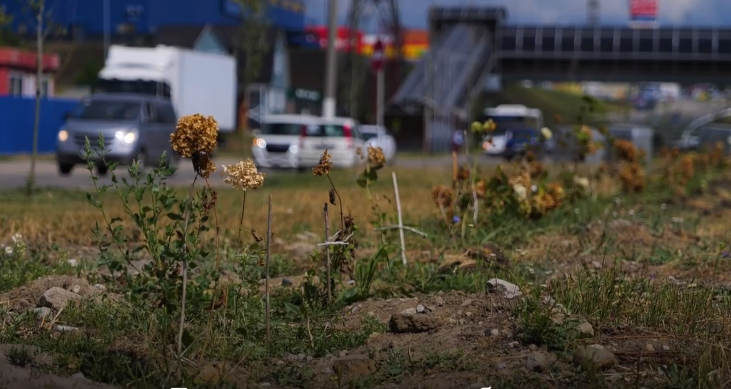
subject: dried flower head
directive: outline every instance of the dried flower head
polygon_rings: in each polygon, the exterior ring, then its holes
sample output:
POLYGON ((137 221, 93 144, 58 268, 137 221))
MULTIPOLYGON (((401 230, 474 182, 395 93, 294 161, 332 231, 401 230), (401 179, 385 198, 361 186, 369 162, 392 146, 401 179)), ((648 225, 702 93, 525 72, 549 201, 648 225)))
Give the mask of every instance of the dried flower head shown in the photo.
POLYGON ((210 159, 210 155, 204 152, 194 152, 191 159, 193 164, 194 170, 200 177, 208 179, 212 173, 216 171, 216 166, 214 162, 210 159))
POLYGON ((319 176, 328 175, 333 165, 331 161, 330 162, 331 156, 326 149, 321 156, 319 161, 317 165, 316 164, 312 169, 314 176, 319 176))
POLYGON ((367 150, 368 154, 368 162, 372 165, 385 165, 386 159, 382 149, 380 147, 368 146, 367 150))
POLYGON ((447 187, 443 185, 438 185, 433 188, 432 192, 432 196, 434 201, 437 206, 444 208, 448 208, 452 204, 454 193, 452 189, 447 187))
POLYGON ((211 116, 205 116, 198 114, 184 116, 179 119, 174 132, 170 137, 172 149, 181 156, 188 158, 192 157, 194 153, 199 152, 210 154, 215 148, 217 143, 218 129, 218 125, 215 119, 211 116))
POLYGON ((470 171, 467 167, 461 166, 459 166, 456 177, 458 181, 464 181, 470 178, 470 171))
POLYGON ((223 165, 223 170, 220 175, 225 178, 223 182, 235 189, 245 190, 252 189, 259 189, 264 183, 265 174, 258 172, 258 171, 252 159, 248 159, 245 161, 241 161, 236 164, 230 165, 223 165))
POLYGON ((636 162, 639 158, 639 154, 637 149, 631 141, 623 139, 619 139, 614 142, 614 148, 618 158, 625 161, 632 162, 636 162))

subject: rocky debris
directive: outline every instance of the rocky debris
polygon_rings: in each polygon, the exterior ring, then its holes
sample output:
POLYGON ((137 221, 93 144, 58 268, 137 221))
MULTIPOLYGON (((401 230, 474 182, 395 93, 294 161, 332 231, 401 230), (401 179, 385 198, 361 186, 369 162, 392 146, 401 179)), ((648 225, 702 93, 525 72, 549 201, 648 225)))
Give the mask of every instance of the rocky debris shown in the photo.
POLYGON ((389 328, 392 333, 419 333, 426 332, 438 329, 440 325, 439 318, 428 314, 417 314, 415 308, 413 313, 401 313, 392 315, 389 321, 389 328))
POLYGON ((578 332, 579 338, 590 338, 594 336, 594 330, 590 323, 589 323, 585 321, 583 323, 579 324, 574 328, 578 332))
POLYGON ((420 304, 418 304, 416 308, 416 312, 419 313, 425 313, 426 309, 424 305, 420 304))
MULTIPOLYGON (((82 297, 75 292, 58 287, 52 287, 43 293, 39 300, 38 306, 51 308, 58 310, 63 309, 70 301, 79 301, 82 297)), ((80 292, 80 287, 76 285, 79 289, 80 292)))
POLYGON ((377 371, 375 362, 368 357, 368 355, 362 354, 355 354, 339 357, 333 360, 332 369, 343 380, 339 384, 344 384, 360 377, 374 374, 377 371))
POLYGON ((510 300, 522 296, 522 292, 518 286, 507 281, 496 278, 494 278, 487 281, 487 291, 490 293, 498 293, 502 294, 502 297, 510 300))
POLYGON ((525 365, 528 370, 539 372, 542 372, 546 370, 550 362, 548 357, 544 354, 540 352, 534 352, 526 356, 525 361, 525 365))
POLYGON ((576 349, 574 353, 574 362, 578 365, 587 366, 585 365, 590 364, 597 369, 603 369, 611 367, 616 363, 616 359, 615 355, 601 345, 597 344, 592 344, 594 345, 582 346, 576 349))
POLYGON ((37 316, 40 319, 48 318, 52 313, 51 309, 47 307, 36 307, 38 308, 33 308, 33 311, 37 316))

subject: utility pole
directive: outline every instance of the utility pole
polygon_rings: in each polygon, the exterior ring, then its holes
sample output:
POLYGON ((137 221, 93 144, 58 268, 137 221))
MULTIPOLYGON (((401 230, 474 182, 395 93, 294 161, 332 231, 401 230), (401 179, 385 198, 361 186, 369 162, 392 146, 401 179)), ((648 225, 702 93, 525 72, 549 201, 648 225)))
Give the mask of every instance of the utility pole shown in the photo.
POLYGON ((325 95, 323 101, 322 116, 326 118, 331 118, 335 116, 336 106, 337 61, 336 43, 337 35, 337 0, 329 0, 328 29, 327 59, 326 66, 326 72, 325 95))

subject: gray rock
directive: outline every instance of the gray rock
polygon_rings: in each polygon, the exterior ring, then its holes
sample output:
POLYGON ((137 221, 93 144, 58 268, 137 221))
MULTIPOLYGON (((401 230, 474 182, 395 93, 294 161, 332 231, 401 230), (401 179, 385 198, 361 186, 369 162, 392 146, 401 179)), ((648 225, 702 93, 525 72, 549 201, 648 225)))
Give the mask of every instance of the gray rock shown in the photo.
POLYGON ((437 306, 443 306, 445 302, 443 298, 439 296, 438 295, 435 299, 435 302, 437 306))
POLYGON ((525 365, 527 369, 533 371, 540 372, 544 371, 547 367, 549 362, 547 357, 542 353, 538 352, 534 352, 526 356, 525 365))
POLYGON ((576 349, 574 355, 574 362, 579 365, 591 364, 598 369, 604 369, 613 366, 616 362, 616 358, 613 353, 612 353, 599 344, 592 344, 594 345, 582 346, 576 349))
POLYGON ((408 309, 404 309, 401 313, 403 315, 412 315, 417 313, 417 309, 415 308, 406 308, 408 309))
POLYGON ((57 325, 55 329, 61 332, 70 332, 79 330, 79 328, 71 326, 59 325, 57 325))
POLYGON ((321 372, 323 374, 327 374, 327 375, 335 373, 333 369, 332 368, 328 366, 329 367, 325 367, 321 372))
POLYGON ((520 343, 517 341, 513 341, 508 343, 508 346, 512 348, 516 348, 520 346, 520 343))
POLYGON ((78 294, 81 292, 81 286, 77 285, 73 285, 70 290, 72 292, 78 294))
POLYGON ((416 311, 418 313, 424 313, 426 309, 423 304, 419 304, 418 306, 417 304, 416 311))
POLYGON ((439 318, 426 314, 414 315, 416 314, 405 314, 401 313, 401 314, 392 315, 389 321, 389 328, 392 333, 419 333, 431 331, 439 328, 440 324, 439 318))
POLYGON ((292 281, 287 278, 283 278, 281 284, 281 285, 285 287, 289 287, 293 285, 292 281))
POLYGON ((522 296, 522 293, 517 285, 511 283, 507 281, 495 278, 494 278, 487 281, 487 291, 491 293, 501 293, 504 298, 509 299, 513 299, 522 296))
POLYGON ((583 322, 575 327, 575 329, 578 333, 579 334, 579 338, 590 338, 594 336, 594 330, 590 323, 586 322, 583 322))
POLYGON ((33 311, 37 316, 38 318, 42 319, 48 317, 52 314, 52 310, 50 308, 46 307, 37 307, 39 308, 34 308, 33 311))
POLYGON ((45 291, 39 300, 39 306, 52 308, 56 310, 59 310, 66 306, 69 301, 77 301, 81 299, 81 296, 77 294, 59 287, 53 287, 45 291))
POLYGON ((497 329, 492 329, 490 332, 491 336, 498 336, 500 333, 501 332, 497 329))
POLYGON ((106 286, 102 284, 96 284, 95 283, 94 288, 102 292, 107 290, 106 286))

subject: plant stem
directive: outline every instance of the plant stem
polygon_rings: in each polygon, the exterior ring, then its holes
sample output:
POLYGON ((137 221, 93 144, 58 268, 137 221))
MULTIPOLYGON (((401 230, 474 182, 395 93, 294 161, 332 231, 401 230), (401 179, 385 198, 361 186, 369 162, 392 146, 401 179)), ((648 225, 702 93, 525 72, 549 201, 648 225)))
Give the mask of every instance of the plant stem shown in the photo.
POLYGON ((471 167, 469 171, 470 175, 470 184, 473 201, 473 226, 476 227, 478 218, 479 210, 479 206, 478 199, 475 187, 475 176, 474 171, 476 168, 476 161, 471 156, 469 152, 469 144, 467 140, 468 136, 467 131, 464 131, 465 145, 465 154, 469 164, 471 164, 471 167))
POLYGON ((190 217, 190 211, 192 200, 193 189, 198 177, 197 172, 190 187, 186 203, 187 203, 182 236, 183 249, 182 264, 182 273, 183 278, 182 285, 181 310, 177 343, 178 364, 178 368, 181 368, 180 364, 182 358, 183 346, 182 342, 184 330, 186 304, 187 286, 187 256, 188 252, 187 247, 187 233, 190 217))
POLYGON ((340 197, 339 193, 335 187, 335 186, 328 173, 326 176, 328 179, 330 183, 332 188, 336 195, 338 199, 338 205, 340 209, 340 230, 343 234, 345 230, 344 227, 344 216, 341 197, 340 197))
MULTIPOLYGON (((326 254, 326 263, 327 285, 327 295, 328 303, 331 303, 331 266, 330 249, 329 245, 324 247, 326 254)), ((325 242, 328 242, 329 238, 329 226, 328 207, 328 203, 326 202, 323 209, 324 211, 325 233, 325 242)))
POLYGON ((266 337, 267 345, 271 350, 271 328, 270 305, 270 290, 269 286, 270 276, 270 263, 271 241, 271 223, 272 201, 272 195, 270 194, 268 199, 267 230, 266 258, 265 265, 265 277, 266 275, 265 284, 266 291, 265 298, 265 311, 266 337))
POLYGON ((243 222, 245 213, 246 197, 246 191, 244 191, 242 204, 241 215, 240 219, 238 235, 240 242, 243 247, 244 243, 241 234, 241 233, 243 229, 243 222))
MULTIPOLYGON (((219 224, 217 214, 217 201, 214 200, 213 207, 214 213, 214 217, 216 228, 216 271, 220 270, 220 243, 219 228, 219 224)), ((215 193, 213 190, 207 178, 206 177, 205 182, 212 197, 215 193)))

